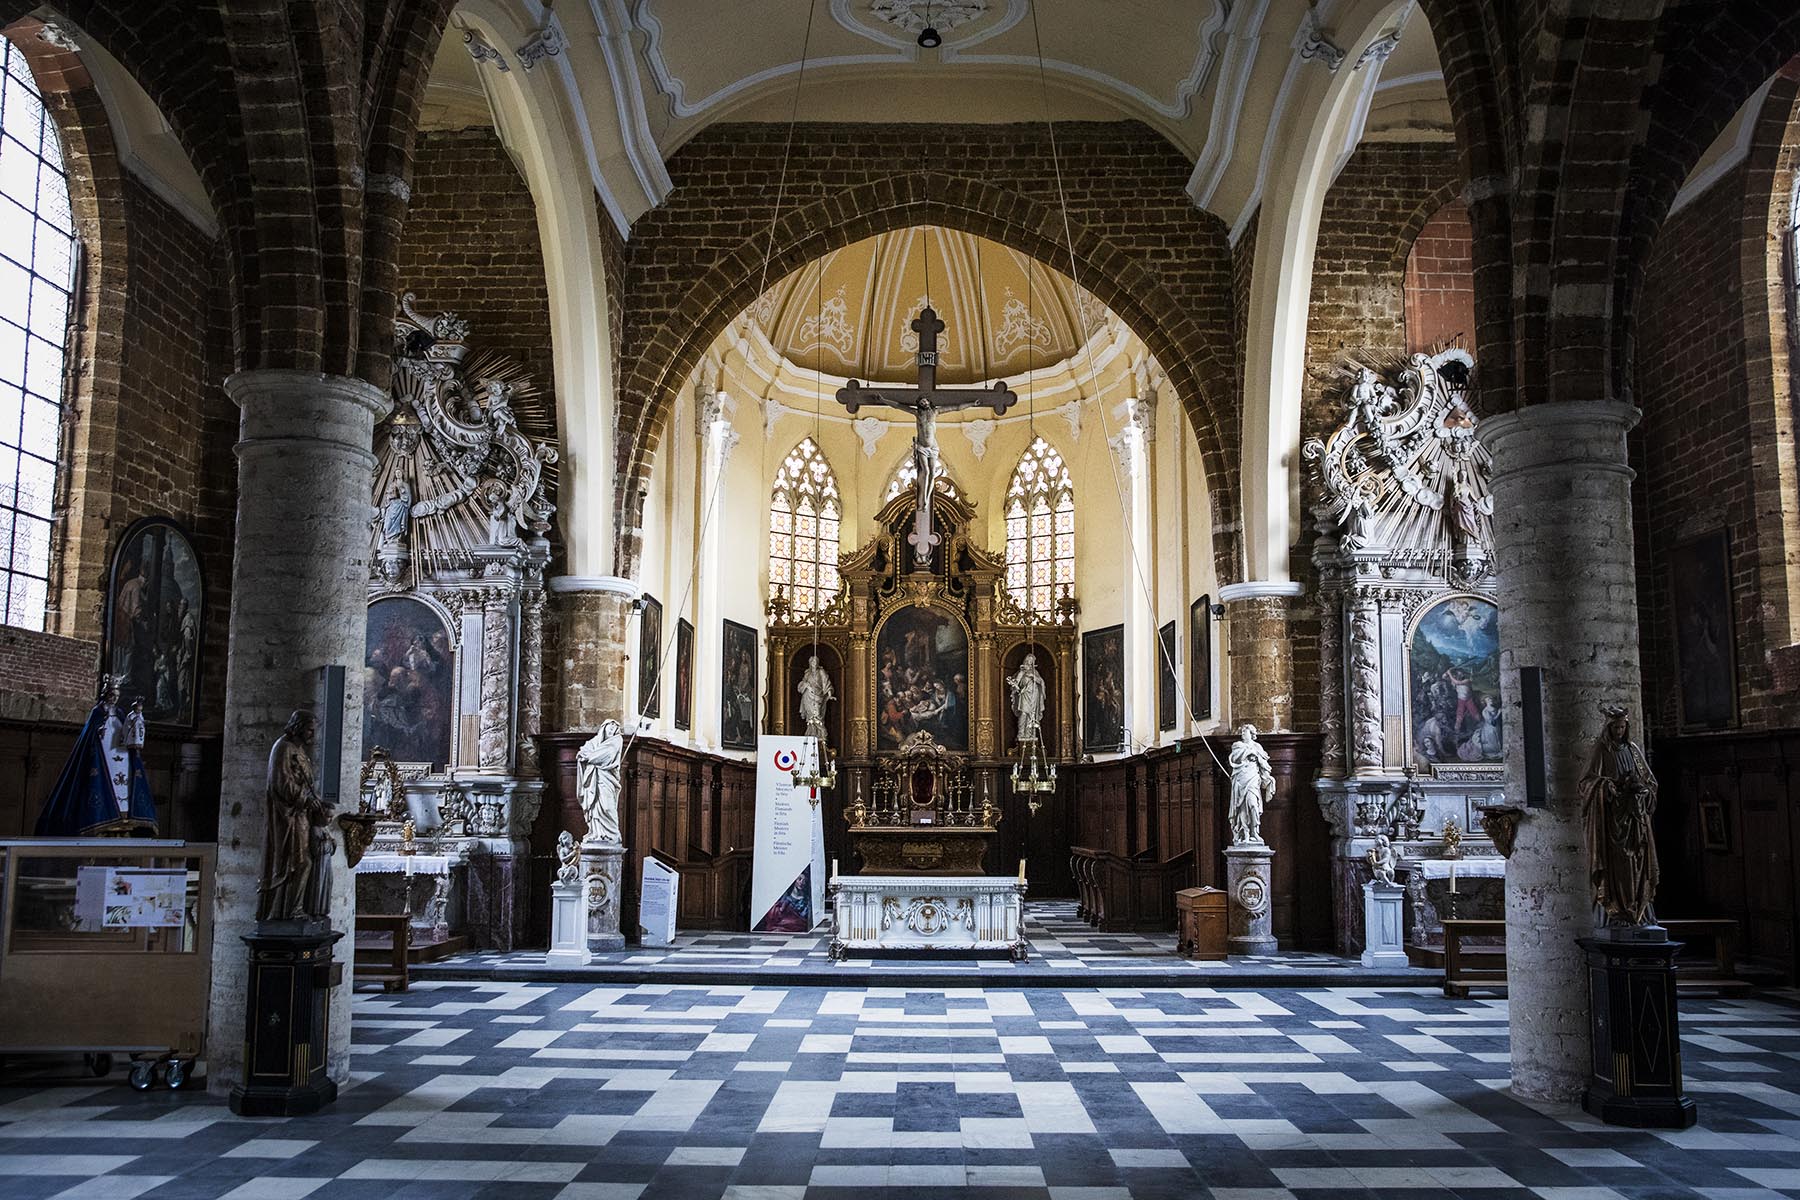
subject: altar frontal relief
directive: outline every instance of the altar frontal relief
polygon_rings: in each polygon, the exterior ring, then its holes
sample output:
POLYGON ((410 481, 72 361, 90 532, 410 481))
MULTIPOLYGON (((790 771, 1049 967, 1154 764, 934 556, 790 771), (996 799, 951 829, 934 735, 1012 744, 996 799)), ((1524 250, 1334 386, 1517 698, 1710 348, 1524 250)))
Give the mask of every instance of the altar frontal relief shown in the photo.
POLYGON ((1410 643, 1410 703, 1414 757, 1423 764, 1497 764, 1505 761, 1499 675, 1498 613, 1495 604, 1479 597, 1453 596, 1429 606, 1417 621, 1410 643))
POLYGON ((928 607, 916 605, 899 609, 882 625, 877 641, 876 705, 879 749, 896 750, 915 733, 928 732, 941 746, 958 751, 968 750, 968 650, 965 630, 953 617, 928 607))
POLYGON ((379 744, 396 762, 429 763, 436 770, 450 761, 454 655, 448 632, 435 610, 419 600, 398 597, 379 600, 368 606, 365 668, 363 744, 366 753, 379 744))

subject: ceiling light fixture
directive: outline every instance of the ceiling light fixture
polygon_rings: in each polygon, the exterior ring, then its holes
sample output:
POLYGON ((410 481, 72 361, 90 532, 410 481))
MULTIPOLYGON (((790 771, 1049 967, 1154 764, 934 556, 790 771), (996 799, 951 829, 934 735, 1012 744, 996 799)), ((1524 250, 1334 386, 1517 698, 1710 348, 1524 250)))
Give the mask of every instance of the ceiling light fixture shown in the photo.
POLYGON ((925 25, 917 37, 917 44, 923 49, 934 49, 940 46, 942 42, 942 38, 939 32, 932 24, 931 4, 927 3, 925 25))

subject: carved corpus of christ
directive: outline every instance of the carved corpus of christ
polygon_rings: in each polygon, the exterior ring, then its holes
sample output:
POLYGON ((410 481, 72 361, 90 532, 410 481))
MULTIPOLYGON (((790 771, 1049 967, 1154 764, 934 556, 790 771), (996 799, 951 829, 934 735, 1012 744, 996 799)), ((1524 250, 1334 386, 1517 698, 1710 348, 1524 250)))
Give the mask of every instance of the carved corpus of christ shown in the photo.
POLYGON ((911 450, 917 471, 914 528, 907 541, 912 544, 915 570, 928 569, 938 537, 932 530, 932 497, 940 470, 935 428, 937 414, 979 406, 991 408, 996 416, 1002 415, 1019 399, 1003 381, 995 381, 990 387, 979 389, 940 388, 937 384, 938 335, 945 327, 933 308, 926 306, 910 326, 918 334, 917 383, 915 388, 867 386, 853 379, 835 395, 853 417, 862 405, 881 405, 912 413, 917 427, 911 450))

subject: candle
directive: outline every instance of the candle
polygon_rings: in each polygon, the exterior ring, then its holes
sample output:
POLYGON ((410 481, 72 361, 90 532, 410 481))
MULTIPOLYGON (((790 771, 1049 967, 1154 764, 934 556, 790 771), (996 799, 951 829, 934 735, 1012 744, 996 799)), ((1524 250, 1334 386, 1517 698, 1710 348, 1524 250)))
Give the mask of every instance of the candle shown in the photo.
POLYGON ((1457 891, 1456 860, 1453 858, 1450 862, 1449 875, 1449 891, 1454 894, 1457 891))

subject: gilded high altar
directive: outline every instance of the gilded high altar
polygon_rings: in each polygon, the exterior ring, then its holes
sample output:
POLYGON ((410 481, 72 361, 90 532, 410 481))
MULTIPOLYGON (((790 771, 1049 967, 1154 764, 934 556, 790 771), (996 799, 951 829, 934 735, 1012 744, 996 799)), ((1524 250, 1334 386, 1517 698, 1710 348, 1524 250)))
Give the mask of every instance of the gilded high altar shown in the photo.
POLYGON ((872 811, 883 775, 923 731, 938 753, 955 763, 973 810, 998 809, 1005 801, 1006 769, 1019 753, 1004 679, 1028 653, 1035 653, 1049 699, 1043 727, 1045 758, 1069 763, 1075 747, 1076 600, 1066 593, 1050 615, 1022 611, 1005 590, 1006 561, 984 549, 977 538, 975 505, 942 482, 933 497, 931 520, 940 540, 927 567, 915 568, 907 541, 918 501, 909 489, 891 498, 876 515, 878 534, 838 563, 843 587, 827 609, 817 614, 793 612, 780 590, 768 603, 769 730, 775 734, 802 732, 796 686, 811 657, 818 656, 840 699, 827 715, 828 738, 839 755, 840 784, 832 801, 848 825, 855 810, 872 811))

